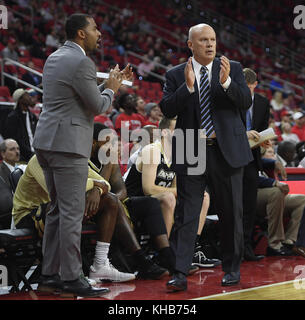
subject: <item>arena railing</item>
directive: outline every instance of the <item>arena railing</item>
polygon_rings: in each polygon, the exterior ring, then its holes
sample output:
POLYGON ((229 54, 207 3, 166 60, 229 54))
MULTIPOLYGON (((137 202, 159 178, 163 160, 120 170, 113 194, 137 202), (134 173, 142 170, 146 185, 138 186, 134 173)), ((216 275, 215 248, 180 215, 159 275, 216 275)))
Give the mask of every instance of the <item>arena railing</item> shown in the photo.
POLYGON ((299 100, 303 100, 305 96, 305 89, 301 86, 292 83, 288 81, 274 76, 265 72, 261 72, 260 75, 261 77, 260 82, 265 85, 267 85, 272 89, 283 92, 283 93, 287 94, 291 92, 293 93, 295 98, 299 100), (270 84, 270 80, 275 80, 280 83, 283 87, 284 88, 279 88, 270 84))
MULTIPOLYGON (((153 62, 155 65, 156 66, 165 70, 166 72, 169 68, 169 67, 149 59, 145 58, 142 56, 138 54, 131 51, 127 51, 126 53, 125 51, 125 60, 128 61, 129 61, 128 56, 136 57, 142 61, 146 61, 153 62)), ((160 80, 165 81, 165 77, 161 75, 154 72, 148 72, 148 74, 160 80)), ((132 63, 129 64, 132 66, 132 67, 137 69, 138 67, 139 66, 132 63)))
POLYGON ((43 93, 43 90, 40 88, 22 80, 18 78, 18 75, 13 75, 5 71, 4 70, 5 65, 13 65, 17 67, 21 68, 41 77, 42 77, 42 73, 39 72, 22 64, 22 63, 16 61, 9 58, 3 58, 5 59, 0 59, 1 71, 1 86, 5 85, 4 84, 4 79, 5 77, 15 81, 21 84, 31 88, 40 93, 43 93))

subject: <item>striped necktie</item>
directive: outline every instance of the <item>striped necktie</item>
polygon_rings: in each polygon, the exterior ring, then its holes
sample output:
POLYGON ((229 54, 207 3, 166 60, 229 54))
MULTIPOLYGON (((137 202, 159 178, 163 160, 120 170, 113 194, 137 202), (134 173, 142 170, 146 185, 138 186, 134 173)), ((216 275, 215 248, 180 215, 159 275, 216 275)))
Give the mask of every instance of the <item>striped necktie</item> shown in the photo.
POLYGON ((211 103, 210 90, 208 75, 208 69, 204 66, 202 66, 200 70, 201 75, 200 80, 200 125, 201 129, 205 129, 206 133, 206 136, 209 137, 214 133, 213 121, 212 120, 210 107, 211 103))

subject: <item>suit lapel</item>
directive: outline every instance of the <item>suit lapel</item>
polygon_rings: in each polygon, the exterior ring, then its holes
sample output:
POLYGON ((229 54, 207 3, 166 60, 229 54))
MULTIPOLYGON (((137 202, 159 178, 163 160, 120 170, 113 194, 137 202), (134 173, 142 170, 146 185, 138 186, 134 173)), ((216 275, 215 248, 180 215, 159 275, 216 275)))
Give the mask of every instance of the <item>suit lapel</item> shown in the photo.
POLYGON ((212 69, 211 86, 211 95, 212 99, 216 94, 217 90, 217 88, 219 85, 219 76, 220 66, 220 62, 218 58, 215 58, 213 62, 212 69))
POLYGON ((194 86, 195 90, 194 99, 194 105, 197 118, 198 122, 198 126, 200 127, 200 108, 199 93, 198 84, 196 79, 195 78, 195 82, 194 86))
POLYGON ((255 128, 256 128, 257 124, 257 121, 256 121, 258 118, 259 112, 257 102, 257 98, 256 94, 254 94, 253 105, 252 123, 252 127, 255 128))

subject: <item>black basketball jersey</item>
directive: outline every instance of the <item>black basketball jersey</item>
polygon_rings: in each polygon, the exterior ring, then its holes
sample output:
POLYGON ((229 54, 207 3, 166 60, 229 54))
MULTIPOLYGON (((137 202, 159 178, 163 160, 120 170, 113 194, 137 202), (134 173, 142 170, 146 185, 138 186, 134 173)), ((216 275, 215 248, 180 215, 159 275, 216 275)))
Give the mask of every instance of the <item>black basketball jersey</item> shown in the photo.
MULTIPOLYGON (((137 167, 135 162, 131 167, 125 181, 126 189, 127 187, 127 192, 129 197, 134 196, 145 196, 142 188, 142 172, 138 171, 137 167)), ((157 168, 155 183, 156 185, 164 187, 170 187, 175 177, 175 173, 173 170, 171 165, 167 164, 165 159, 164 154, 160 148, 161 155, 160 162, 157 168)))

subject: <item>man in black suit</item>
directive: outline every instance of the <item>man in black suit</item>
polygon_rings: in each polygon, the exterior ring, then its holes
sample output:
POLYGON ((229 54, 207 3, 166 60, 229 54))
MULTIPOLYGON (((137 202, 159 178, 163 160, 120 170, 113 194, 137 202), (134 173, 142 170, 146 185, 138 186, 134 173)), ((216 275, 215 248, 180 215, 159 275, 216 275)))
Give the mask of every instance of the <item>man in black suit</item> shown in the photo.
POLYGON ((20 151, 18 143, 15 140, 11 139, 5 139, 0 145, 0 151, 1 157, 3 161, 0 164, 0 176, 10 188, 11 190, 12 188, 10 178, 11 172, 13 172, 15 168, 16 163, 19 162, 20 158, 20 151))
POLYGON ((0 145, 0 154, 3 161, 0 164, 0 229, 6 229, 10 228, 11 224, 11 219, 12 217, 11 212, 13 205, 13 188, 11 184, 10 177, 11 173, 15 168, 16 163, 19 161, 20 152, 19 151, 19 147, 16 141, 11 139, 5 139, 0 145))
POLYGON ((186 63, 176 66, 167 72, 162 100, 160 104, 163 114, 169 118, 177 116, 176 129, 180 130, 185 133, 187 129, 194 129, 194 156, 201 150, 197 143, 206 142, 206 169, 194 175, 194 167, 189 159, 188 149, 189 145, 177 137, 173 139, 173 163, 177 176, 177 202, 175 214, 175 221, 170 239, 172 247, 176 256, 176 267, 171 279, 167 284, 167 288, 172 291, 186 290, 187 286, 186 275, 192 260, 200 210, 205 188, 208 182, 211 193, 211 199, 214 203, 219 217, 222 255, 222 268, 225 273, 221 283, 226 286, 236 284, 240 281, 240 266, 243 250, 242 201, 242 187, 243 167, 253 160, 244 125, 241 119, 240 110, 249 108, 251 104, 251 98, 250 91, 245 82, 240 63, 233 61, 229 61, 226 57, 216 58, 216 33, 210 25, 200 24, 190 28, 189 33, 188 46, 194 55, 186 63), (206 133, 205 141, 198 134, 203 129, 206 133), (176 155, 176 150, 179 154, 183 150, 184 162, 176 155))
POLYGON ((36 116, 29 110, 29 107, 33 106, 33 102, 29 94, 26 90, 20 88, 16 90, 13 94, 13 99, 16 103, 16 107, 8 115, 5 124, 4 123, 3 136, 5 138, 11 138, 16 140, 20 147, 20 161, 28 162, 34 153, 34 150, 32 146, 32 143, 36 127, 38 121, 36 116))
MULTIPOLYGON (((265 256, 255 256, 252 246, 252 236, 254 224, 256 208, 258 181, 258 171, 262 170, 260 147, 258 147, 252 150, 254 160, 249 163, 244 169, 243 184, 243 216, 244 238, 244 260, 249 261, 256 261, 261 259, 265 256)), ((241 113, 243 121, 246 125, 247 135, 249 139, 259 139, 259 132, 260 132, 268 128, 268 125, 270 113, 270 105, 268 99, 254 92, 254 90, 257 85, 257 75, 252 69, 246 68, 243 71, 246 82, 251 92, 252 100, 252 106, 247 110, 242 110, 241 113)))

